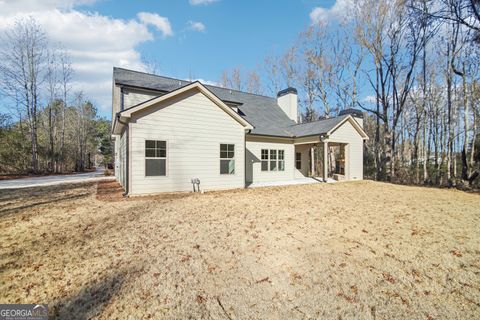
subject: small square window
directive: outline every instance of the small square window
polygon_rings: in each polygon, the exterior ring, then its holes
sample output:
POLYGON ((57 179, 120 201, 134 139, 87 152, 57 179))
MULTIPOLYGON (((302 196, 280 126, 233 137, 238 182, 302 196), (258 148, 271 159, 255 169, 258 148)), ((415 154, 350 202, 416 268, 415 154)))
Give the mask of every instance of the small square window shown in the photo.
POLYGON ((261 159, 264 160, 268 160, 268 155, 269 153, 267 149, 262 149, 261 152, 261 159))
POLYGON ((276 160, 277 158, 277 150, 270 150, 270 160, 276 160))

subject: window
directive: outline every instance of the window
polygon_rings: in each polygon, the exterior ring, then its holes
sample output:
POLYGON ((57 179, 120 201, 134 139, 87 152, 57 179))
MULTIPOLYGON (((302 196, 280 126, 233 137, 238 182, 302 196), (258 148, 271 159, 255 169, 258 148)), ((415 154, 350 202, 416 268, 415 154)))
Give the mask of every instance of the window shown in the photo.
POLYGON ((268 171, 268 160, 269 150, 265 149, 262 149, 261 152, 261 171, 268 171))
POLYGON ((235 152, 234 151, 234 144, 220 144, 220 174, 235 174, 235 163, 234 156, 235 152))
POLYGON ((296 159, 295 157, 296 163, 296 169, 301 170, 301 153, 299 152, 296 153, 296 159))
POLYGON ((278 170, 280 171, 284 171, 285 169, 284 151, 285 150, 278 150, 278 170))
POLYGON ((284 171, 285 169, 285 155, 284 150, 268 149, 262 149, 261 152, 261 171, 284 171))
POLYGON ((145 176, 166 176, 166 141, 146 140, 145 143, 145 176))
POLYGON ((276 171, 277 169, 277 150, 270 150, 270 171, 276 171))

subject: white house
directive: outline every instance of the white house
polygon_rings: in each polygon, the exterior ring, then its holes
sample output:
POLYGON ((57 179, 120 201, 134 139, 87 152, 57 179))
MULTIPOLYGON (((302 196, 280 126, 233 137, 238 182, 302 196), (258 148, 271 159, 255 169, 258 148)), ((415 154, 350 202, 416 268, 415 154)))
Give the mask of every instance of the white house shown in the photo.
POLYGON ((368 138, 363 129, 362 113, 354 109, 344 110, 338 117, 307 123, 298 123, 297 90, 290 88, 280 91, 275 98, 192 82, 153 75, 114 67, 113 74, 112 122, 112 134, 115 140, 115 174, 128 195, 193 190, 192 179, 198 179, 202 190, 241 188, 257 183, 279 182, 311 178, 321 180, 333 179, 342 180, 363 180, 363 142, 368 138))

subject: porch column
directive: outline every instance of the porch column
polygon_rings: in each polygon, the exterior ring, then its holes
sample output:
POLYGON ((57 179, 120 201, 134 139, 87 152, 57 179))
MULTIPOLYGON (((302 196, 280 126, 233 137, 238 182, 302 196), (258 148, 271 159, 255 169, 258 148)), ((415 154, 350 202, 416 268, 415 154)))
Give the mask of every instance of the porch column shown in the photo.
POLYGON ((328 142, 324 141, 323 144, 323 178, 324 182, 327 182, 328 170, 328 142))
POLYGON ((314 177, 315 175, 315 156, 314 147, 312 146, 310 150, 311 156, 311 176, 314 177))

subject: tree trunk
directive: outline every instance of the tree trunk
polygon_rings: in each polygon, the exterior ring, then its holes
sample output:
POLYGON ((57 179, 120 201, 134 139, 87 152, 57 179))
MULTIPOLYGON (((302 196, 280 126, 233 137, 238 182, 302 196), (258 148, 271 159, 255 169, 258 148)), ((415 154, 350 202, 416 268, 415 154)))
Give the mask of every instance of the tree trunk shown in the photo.
POLYGON ((448 128, 447 158, 447 175, 448 185, 451 186, 453 185, 452 177, 453 175, 453 146, 454 140, 453 123, 453 116, 452 93, 452 79, 450 61, 450 44, 447 47, 447 69, 446 73, 447 91, 447 108, 448 120, 447 124, 448 128))
POLYGON ((423 182, 425 185, 428 181, 428 166, 430 154, 430 143, 428 131, 427 113, 425 110, 424 114, 423 133, 424 139, 423 143, 424 147, 423 160, 423 182))

